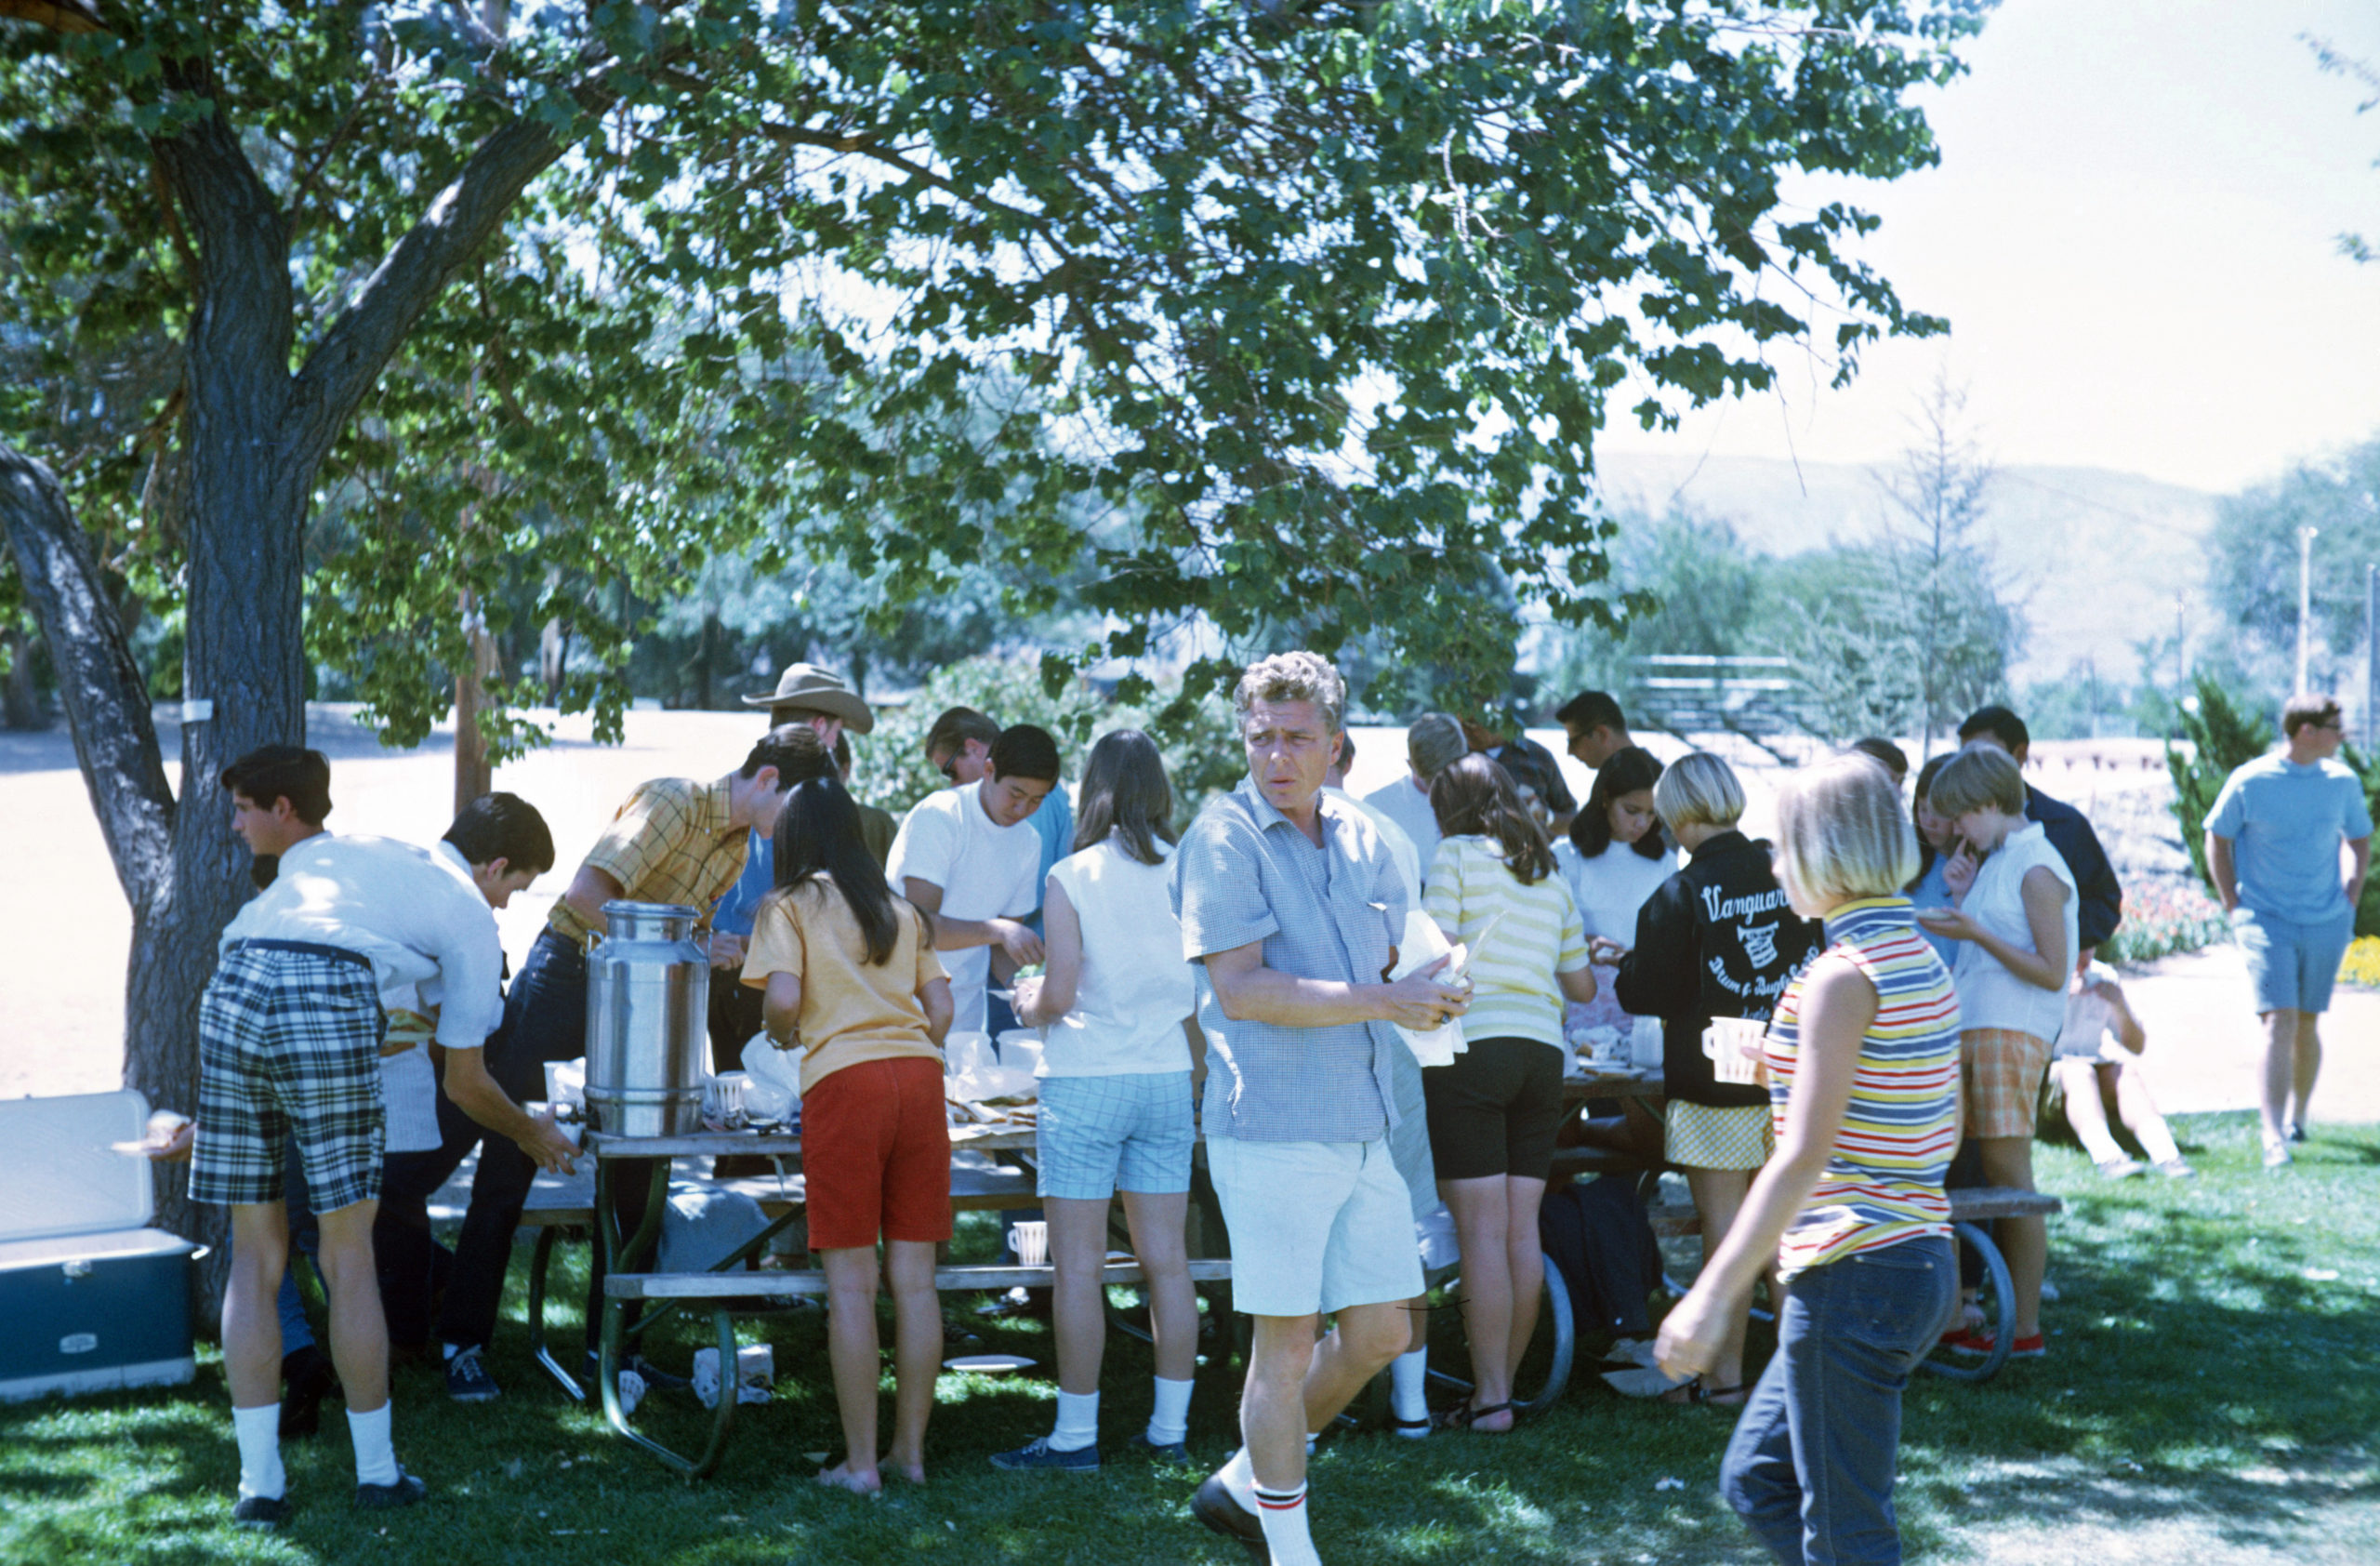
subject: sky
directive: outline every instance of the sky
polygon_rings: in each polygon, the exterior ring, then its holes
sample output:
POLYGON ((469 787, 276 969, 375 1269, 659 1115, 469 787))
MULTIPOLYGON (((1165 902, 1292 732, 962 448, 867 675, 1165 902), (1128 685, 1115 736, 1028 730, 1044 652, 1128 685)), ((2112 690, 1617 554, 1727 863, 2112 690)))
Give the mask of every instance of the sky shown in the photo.
POLYGON ((2360 266, 2338 253, 2337 235, 2360 230, 2380 244, 2380 112, 2356 113, 2372 89, 2320 70, 2305 33, 2380 65, 2380 7, 2341 0, 2005 0, 1968 48, 1969 74, 1924 99, 1942 153, 1939 166, 1891 183, 1803 180, 1790 190, 1804 204, 1848 196, 1883 219, 1862 251, 1912 307, 1950 319, 1951 338, 1872 347, 1852 389, 1829 391, 1830 367, 1787 354, 1777 392, 1689 414, 1678 433, 1650 436, 1621 416, 1602 437, 1603 449, 1876 463, 1907 444, 1911 408, 1938 373, 1966 386, 1973 432, 1999 463, 2102 467, 2228 494, 2380 432, 2380 265, 2360 266))

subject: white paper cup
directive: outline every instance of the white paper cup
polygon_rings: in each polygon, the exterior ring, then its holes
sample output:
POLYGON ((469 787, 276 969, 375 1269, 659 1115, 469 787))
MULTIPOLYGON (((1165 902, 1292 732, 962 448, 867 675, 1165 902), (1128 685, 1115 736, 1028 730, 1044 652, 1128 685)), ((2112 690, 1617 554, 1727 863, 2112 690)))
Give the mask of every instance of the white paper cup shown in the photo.
POLYGON ((1712 1062, 1714 1080, 1723 1083, 1745 1085, 1756 1082, 1761 1063, 1760 1043, 1765 1033, 1765 1022, 1737 1018, 1714 1018, 1703 1035, 1702 1051, 1712 1062))
POLYGON ((1010 1247, 1015 1253, 1019 1266, 1037 1267, 1048 1265, 1048 1227, 1046 1221, 1024 1221, 1012 1226, 1008 1235, 1010 1247))

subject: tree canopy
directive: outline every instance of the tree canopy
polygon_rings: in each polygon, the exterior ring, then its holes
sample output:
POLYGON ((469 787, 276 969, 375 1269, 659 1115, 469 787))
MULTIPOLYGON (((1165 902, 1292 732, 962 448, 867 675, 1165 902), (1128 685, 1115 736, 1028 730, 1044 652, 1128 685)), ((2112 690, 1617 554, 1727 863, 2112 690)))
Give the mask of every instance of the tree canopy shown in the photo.
MULTIPOLYGON (((350 673, 401 736, 433 716, 434 670, 465 661, 456 594, 525 569, 552 614, 616 666, 639 625, 618 621, 616 587, 650 604, 711 554, 770 532, 879 580, 891 602, 937 594, 995 555, 1052 578, 1088 566, 1104 655, 1137 652, 1152 627, 1197 612, 1242 642, 1290 622, 1324 648, 1370 634, 1485 697, 1499 689, 1526 604, 1577 623, 1605 619, 1607 525, 1591 498, 1592 441, 1616 396, 1650 425, 1694 403, 1768 385, 1776 346, 1812 339, 1845 378, 1879 333, 1932 330, 1848 246, 1873 220, 1844 205, 1792 210, 1778 186, 1794 170, 1892 178, 1934 156, 1908 88, 1950 76, 1978 5, 1259 4, 796 3, 232 6, 95 4, 96 32, 7 30, 0 216, 23 265, 11 317, 59 356, 141 342, 162 364, 135 438, 168 457, 189 392, 169 372, 196 312, 209 208, 232 199, 270 205, 287 253, 254 259, 288 295, 289 328, 273 348, 304 390, 359 355, 386 351, 388 368, 314 429, 314 651, 350 673), (371 311, 445 218, 474 217, 487 233, 403 332, 371 311), (222 135, 254 179, 211 193, 173 179, 177 146, 222 135)), ((120 460, 70 475, 86 518, 142 538, 172 582, 177 519, 143 514, 120 460)), ((41 450, 46 427, 12 407, 6 434, 41 450)), ((615 705, 619 683, 590 680, 575 699, 615 705)))

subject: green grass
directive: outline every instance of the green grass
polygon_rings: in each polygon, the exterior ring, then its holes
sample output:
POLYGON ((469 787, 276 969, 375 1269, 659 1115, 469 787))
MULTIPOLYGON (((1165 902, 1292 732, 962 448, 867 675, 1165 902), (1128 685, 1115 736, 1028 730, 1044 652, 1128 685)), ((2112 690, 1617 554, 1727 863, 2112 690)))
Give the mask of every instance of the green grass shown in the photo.
MULTIPOLYGON (((2204 1180, 2101 1182, 2076 1152, 2042 1148, 2043 1184, 2069 1200, 2053 1227, 2051 1355, 1975 1388, 1921 1375, 1906 1400, 1900 1506, 1911 1559, 2025 1562, 2348 1562, 2380 1559, 2380 1128, 2325 1129, 2284 1178, 2259 1172, 2252 1119, 2222 1115, 2176 1122, 2204 1180)), ((1117 1459, 1097 1478, 998 1475, 983 1457, 1048 1427, 1049 1382, 945 1376, 930 1440, 932 1483, 867 1501, 817 1490, 808 1477, 839 1438, 815 1316, 753 1321, 745 1336, 776 1344, 778 1399, 743 1413, 727 1465, 715 1480, 690 1488, 606 1432, 598 1414, 566 1403, 522 1353, 517 1289, 494 1361, 508 1395, 478 1409, 451 1405, 428 1370, 399 1373, 398 1450, 434 1487, 423 1509, 365 1520, 348 1509, 351 1461, 336 1403, 320 1438, 285 1448, 298 1517, 278 1538, 243 1536, 226 1519, 236 1466, 218 1362, 207 1355, 192 1387, 0 1408, 0 1560, 37 1563, 188 1560, 681 1563, 918 1559, 959 1562, 1239 1562, 1187 1515, 1194 1480, 1117 1459)), ((1582 1367, 1561 1408, 1511 1437, 1341 1438, 1315 1466, 1317 1538, 1332 1562, 1750 1562, 1764 1559, 1712 1493, 1727 1418, 1620 1400, 1582 1367)), ((1110 1348, 1106 1428, 1120 1437, 1147 1414, 1146 1350, 1121 1339, 1110 1348)), ((1220 1363, 1202 1373, 1190 1440, 1200 1457, 1218 1461, 1230 1444, 1236 1384, 1220 1363)), ((1051 1360, 1045 1327, 1033 1321, 977 1328, 987 1348, 1051 1360)), ((684 1451, 699 1443, 704 1413, 666 1400, 647 1408, 653 1429, 684 1451)), ((702 1341, 691 1324, 668 1329, 664 1362, 702 1341)), ((987 1244, 989 1218, 973 1220, 962 1238, 987 1244)))

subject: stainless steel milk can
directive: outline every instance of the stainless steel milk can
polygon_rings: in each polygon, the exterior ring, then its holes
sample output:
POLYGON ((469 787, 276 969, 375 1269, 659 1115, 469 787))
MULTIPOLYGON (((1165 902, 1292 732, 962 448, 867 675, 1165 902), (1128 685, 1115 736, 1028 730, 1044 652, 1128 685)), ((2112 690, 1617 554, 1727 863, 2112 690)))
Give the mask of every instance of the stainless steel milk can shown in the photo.
POLYGON ((609 934, 592 940, 588 953, 588 987, 586 1099, 594 1121, 604 1132, 631 1136, 681 1135, 700 1130, 709 968, 705 949, 694 938, 699 910, 688 906, 616 901, 603 905, 609 934))

